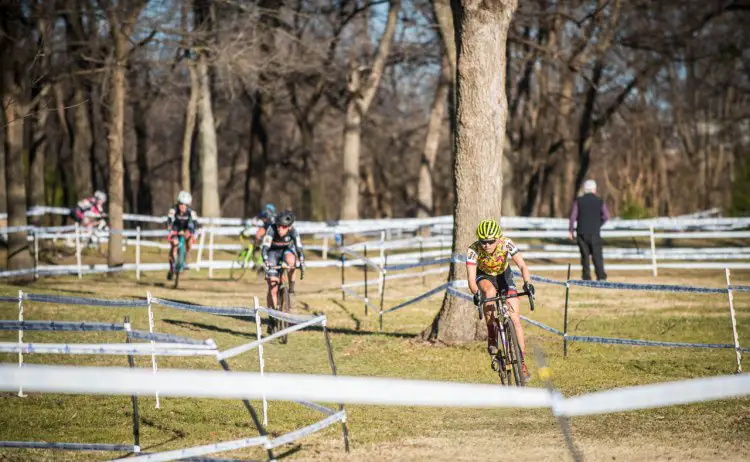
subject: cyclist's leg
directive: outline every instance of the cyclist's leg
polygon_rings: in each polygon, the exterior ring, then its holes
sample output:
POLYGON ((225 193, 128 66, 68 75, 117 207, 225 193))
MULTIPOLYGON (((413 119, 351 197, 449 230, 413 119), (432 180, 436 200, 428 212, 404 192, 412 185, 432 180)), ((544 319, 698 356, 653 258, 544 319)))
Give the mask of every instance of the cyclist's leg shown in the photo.
POLYGON ((289 280, 288 282, 289 284, 290 293, 294 293, 294 287, 296 268, 297 256, 295 251, 290 249, 286 249, 283 254, 283 258, 286 263, 290 268, 288 272, 289 280))
MULTIPOLYGON (((483 308, 484 315, 488 331, 488 350, 490 353, 493 348, 497 348, 496 341, 497 338, 496 309, 497 302, 491 302, 485 304, 483 308)), ((495 297, 497 294, 497 290, 495 286, 493 277, 485 274, 480 273, 477 278, 477 284, 484 297, 487 298, 495 297)))
POLYGON ((174 231, 170 231, 168 237, 168 241, 170 242, 169 263, 170 267, 169 272, 170 275, 174 273, 174 263, 176 259, 177 255, 177 251, 179 244, 179 240, 174 231))
MULTIPOLYGON (((507 302, 509 307, 511 320, 514 324, 520 348, 523 354, 525 355, 525 344, 523 328, 520 317, 520 300, 517 298, 510 298, 507 302)), ((498 277, 498 285, 501 292, 505 292, 509 295, 517 294, 517 288, 514 282, 512 272, 510 268, 507 268, 503 274, 498 277)))
POLYGON ((267 300, 269 307, 277 308, 278 288, 280 280, 280 270, 272 267, 279 266, 283 251, 277 250, 269 250, 267 263, 269 267, 266 271, 266 279, 268 287, 267 300))

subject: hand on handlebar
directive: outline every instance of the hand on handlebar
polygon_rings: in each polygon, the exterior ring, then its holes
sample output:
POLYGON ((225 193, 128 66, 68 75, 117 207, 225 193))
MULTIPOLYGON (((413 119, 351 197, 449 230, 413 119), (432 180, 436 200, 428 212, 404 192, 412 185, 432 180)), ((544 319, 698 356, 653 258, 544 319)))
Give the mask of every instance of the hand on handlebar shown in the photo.
POLYGON ((479 307, 481 303, 481 300, 482 296, 480 291, 477 291, 477 292, 473 294, 473 302, 475 306, 479 307))
POLYGON ((534 286, 531 282, 525 281, 523 287, 524 291, 528 292, 533 298, 535 295, 535 290, 534 286))

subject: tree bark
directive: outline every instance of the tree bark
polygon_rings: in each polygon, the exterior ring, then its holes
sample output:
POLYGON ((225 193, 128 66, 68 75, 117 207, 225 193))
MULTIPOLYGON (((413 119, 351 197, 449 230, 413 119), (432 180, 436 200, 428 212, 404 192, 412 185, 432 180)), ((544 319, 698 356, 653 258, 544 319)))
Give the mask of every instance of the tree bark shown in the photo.
POLYGON ((125 72, 124 62, 126 51, 126 38, 117 30, 112 33, 115 44, 115 53, 113 67, 110 71, 109 95, 110 93, 109 110, 107 123, 108 135, 108 167, 109 171, 108 188, 108 214, 110 230, 108 252, 108 265, 111 267, 123 265, 122 242, 124 190, 124 166, 123 162, 124 140, 125 72))
MULTIPOLYGON (((209 71, 208 58, 205 52, 199 52, 197 58, 196 67, 199 93, 198 100, 198 136, 201 172, 201 214, 206 217, 220 217, 221 211, 219 196, 218 159, 218 151, 216 129, 212 103, 211 82, 209 71)), ((211 29, 210 13, 211 1, 197 1, 195 11, 196 28, 206 33, 211 29)))
POLYGON ((349 93, 349 100, 347 104, 344 134, 343 164, 344 172, 340 218, 344 220, 359 219, 359 165, 361 141, 361 128, 362 118, 366 113, 376 93, 386 62, 396 29, 398 16, 401 6, 401 0, 391 0, 386 25, 373 61, 370 73, 366 81, 362 82, 361 71, 354 57, 350 57, 350 67, 347 85, 349 93))
MULTIPOLYGON (((504 79, 507 33, 516 4, 516 0, 498 0, 491 2, 476 0, 451 0, 456 31, 457 65, 457 94, 455 146, 456 158, 454 166, 455 186, 453 253, 463 253, 474 240, 474 229, 479 221, 486 218, 500 219, 502 198, 502 164, 507 108, 504 79)), ((422 334, 424 338, 449 344, 461 343, 487 337, 485 329, 471 304, 446 293, 440 310, 431 325, 422 334)), ((454 281, 466 276, 463 263, 451 263, 448 281, 454 281)))
POLYGON ((441 64, 441 72, 428 122, 428 126, 424 149, 420 165, 418 188, 418 204, 417 217, 429 217, 435 214, 433 195, 433 173, 443 127, 443 121, 448 101, 448 97, 452 83, 452 77, 450 63, 447 53, 444 52, 441 64))
POLYGON ((190 60, 187 64, 190 77, 190 93, 185 115, 185 123, 181 151, 181 188, 185 191, 191 191, 190 168, 191 157, 195 127, 199 90, 197 74, 194 63, 190 60))
POLYGON ((92 127, 89 116, 89 110, 88 106, 92 103, 87 99, 82 82, 75 82, 72 102, 73 108, 73 129, 71 133, 71 152, 73 160, 73 170, 75 189, 76 193, 79 198, 90 196, 93 192, 92 187, 92 167, 90 158, 93 147, 92 127))
MULTIPOLYGON (((39 100, 38 107, 33 126, 32 145, 30 150, 28 191, 29 191, 28 203, 29 207, 40 206, 46 205, 45 182, 45 160, 47 152, 48 142, 46 131, 47 120, 49 112, 46 106, 46 97, 49 91, 49 86, 45 84, 41 89, 38 96, 39 100)), ((41 215, 33 219, 37 225, 41 223, 41 215)))
MULTIPOLYGON (((24 151, 23 147, 24 129, 24 111, 20 103, 21 90, 13 80, 13 72, 9 69, 4 72, 3 98, 2 96, 5 129, 4 133, 5 149, 5 173, 8 216, 8 227, 27 227, 26 209, 27 205, 24 166, 24 151)), ((28 249, 27 232, 23 231, 8 233, 8 270, 30 268, 33 263, 28 249)))

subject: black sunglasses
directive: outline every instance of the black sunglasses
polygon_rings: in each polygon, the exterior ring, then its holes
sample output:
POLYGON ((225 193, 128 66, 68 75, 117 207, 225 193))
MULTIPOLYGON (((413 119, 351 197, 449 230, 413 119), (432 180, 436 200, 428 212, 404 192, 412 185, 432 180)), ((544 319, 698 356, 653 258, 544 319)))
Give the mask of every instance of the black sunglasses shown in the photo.
POLYGON ((496 242, 498 240, 496 239, 483 239, 485 240, 480 240, 480 244, 483 245, 490 245, 496 242))

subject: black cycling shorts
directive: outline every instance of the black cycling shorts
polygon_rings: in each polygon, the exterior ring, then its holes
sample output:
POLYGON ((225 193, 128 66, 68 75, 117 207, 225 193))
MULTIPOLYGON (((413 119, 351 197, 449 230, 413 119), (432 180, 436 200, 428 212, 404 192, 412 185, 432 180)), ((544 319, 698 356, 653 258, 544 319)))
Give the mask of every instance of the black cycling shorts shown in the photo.
POLYGON ((515 285, 510 267, 508 267, 504 272, 495 276, 485 273, 480 270, 477 270, 476 282, 479 283, 480 280, 488 280, 492 282, 498 294, 517 294, 517 289, 515 285))

